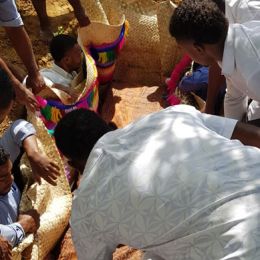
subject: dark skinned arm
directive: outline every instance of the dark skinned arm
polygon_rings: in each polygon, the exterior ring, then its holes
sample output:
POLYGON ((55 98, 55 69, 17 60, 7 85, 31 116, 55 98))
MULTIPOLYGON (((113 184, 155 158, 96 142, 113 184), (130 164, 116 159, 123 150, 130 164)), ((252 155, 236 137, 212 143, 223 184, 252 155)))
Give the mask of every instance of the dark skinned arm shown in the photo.
POLYGON ((39 72, 39 69, 37 64, 35 58, 33 51, 31 42, 29 37, 23 25, 18 27, 5 27, 6 32, 14 48, 24 64, 28 72, 28 76, 26 84, 30 87, 31 87, 34 93, 38 93, 41 89, 45 87, 45 84, 43 79, 39 72))
POLYGON ((225 78, 222 74, 221 76, 221 68, 217 65, 219 64, 215 63, 209 67, 209 75, 208 84, 207 97, 205 109, 205 113, 211 114, 215 114, 215 108, 216 102, 220 88, 222 87, 225 82, 225 78))
POLYGON ((255 146, 256 147, 260 148, 260 128, 252 125, 247 124, 240 122, 238 122, 235 127, 235 128, 231 137, 231 139, 236 139, 240 141, 245 145, 255 146))
POLYGON ((82 27, 86 26, 90 24, 90 20, 89 20, 88 16, 86 16, 84 9, 81 4, 80 1, 81 0, 68 0, 68 1, 72 7, 73 7, 75 16, 77 19, 79 23, 80 27, 82 27))

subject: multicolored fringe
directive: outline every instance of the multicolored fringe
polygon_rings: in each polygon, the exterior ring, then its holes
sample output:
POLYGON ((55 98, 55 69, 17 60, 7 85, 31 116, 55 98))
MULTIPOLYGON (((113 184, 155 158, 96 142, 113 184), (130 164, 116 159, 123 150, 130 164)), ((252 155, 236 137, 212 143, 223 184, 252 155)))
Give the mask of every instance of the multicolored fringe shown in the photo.
POLYGON ((75 109, 83 108, 92 110, 96 112, 98 108, 99 97, 98 90, 97 70, 95 64, 93 60, 89 55, 84 52, 88 60, 94 67, 94 80, 91 85, 81 99, 77 102, 73 104, 69 105, 64 105, 61 101, 57 100, 48 100, 43 98, 39 96, 35 96, 40 106, 40 110, 38 115, 44 123, 50 134, 52 134, 54 129, 56 125, 64 115, 75 109))
MULTIPOLYGON (((93 45, 89 47, 89 52, 95 61, 96 63, 97 68, 104 69, 108 68, 114 65, 119 52, 122 48, 125 42, 125 38, 127 34, 129 26, 127 20, 123 25, 120 33, 118 39, 111 43, 99 45, 93 45)), ((113 75, 110 75, 106 74, 103 78, 103 75, 99 75, 99 81, 103 83, 111 79, 113 75)), ((109 73, 113 74, 113 72, 109 73)))
POLYGON ((171 74, 170 80, 168 81, 167 82, 167 88, 168 96, 167 100, 170 105, 176 105, 180 103, 181 102, 179 98, 175 96, 175 91, 178 86, 180 80, 186 68, 190 65, 192 61, 190 57, 188 55, 184 55, 181 60, 174 68, 171 74))

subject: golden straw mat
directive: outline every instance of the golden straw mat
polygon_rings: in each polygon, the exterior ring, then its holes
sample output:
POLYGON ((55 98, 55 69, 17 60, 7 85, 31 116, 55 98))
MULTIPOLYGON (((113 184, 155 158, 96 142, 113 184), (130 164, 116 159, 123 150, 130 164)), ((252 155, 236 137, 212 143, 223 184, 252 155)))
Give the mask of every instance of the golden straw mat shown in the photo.
POLYGON ((169 73, 180 58, 176 43, 169 34, 168 30, 170 17, 175 7, 168 1, 138 0, 81 0, 91 21, 107 22, 113 25, 117 19, 118 15, 125 15, 126 19, 129 23, 129 31, 125 46, 118 59, 114 79, 125 83, 132 84, 157 85, 163 83, 163 76, 169 76, 169 73))
MULTIPOLYGON (((41 186, 35 183, 23 191, 20 207, 21 212, 34 208, 40 213, 40 227, 35 235, 29 235, 12 251, 13 255, 13 259, 21 259, 21 258, 37 260, 42 259, 49 253, 63 233, 68 224, 71 210, 72 198, 70 188, 65 175, 63 162, 53 140, 47 131, 41 120, 32 114, 29 114, 28 121, 32 123, 36 129, 39 148, 57 163, 60 168, 60 175, 57 181, 57 186, 52 186, 43 180, 41 186)), ((22 158, 20 167, 24 178, 28 179, 28 183, 30 183, 32 176, 32 174, 29 162, 25 154, 22 158)))

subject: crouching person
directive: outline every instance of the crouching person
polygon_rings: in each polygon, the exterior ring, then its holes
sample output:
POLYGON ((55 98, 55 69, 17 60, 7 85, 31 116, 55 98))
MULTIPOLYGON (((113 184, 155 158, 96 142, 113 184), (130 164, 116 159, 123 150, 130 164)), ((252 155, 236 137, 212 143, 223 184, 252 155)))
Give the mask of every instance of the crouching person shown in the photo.
POLYGON ((31 210, 27 212, 22 213, 18 213, 19 206, 21 198, 21 194, 19 189, 14 180, 12 173, 12 163, 9 156, 1 146, 0 148, 0 235, 4 237, 12 246, 16 246, 24 239, 25 235, 36 232, 39 226, 39 215, 36 210, 31 210))
MULTIPOLYGON (((36 132, 32 124, 24 120, 17 120, 8 128, 0 139, 0 192, 0 235, 5 238, 14 246, 21 242, 24 237, 27 233, 33 233, 39 228, 39 215, 35 210, 31 210, 25 213, 18 213, 19 206, 23 184, 19 170, 19 166, 21 155, 25 152, 27 155, 32 168, 33 176, 36 181, 40 183, 42 178, 54 186, 59 173, 59 167, 49 158, 39 150, 35 136, 36 132)), ((7 75, 4 71, 0 69, 0 124, 10 112, 15 97, 13 88, 7 75)))

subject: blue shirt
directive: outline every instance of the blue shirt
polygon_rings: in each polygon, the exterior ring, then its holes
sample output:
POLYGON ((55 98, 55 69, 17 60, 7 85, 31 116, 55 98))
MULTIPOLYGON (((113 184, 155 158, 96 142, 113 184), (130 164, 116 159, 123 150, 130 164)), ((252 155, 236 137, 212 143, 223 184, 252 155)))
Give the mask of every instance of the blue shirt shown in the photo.
MULTIPOLYGON (((16 222, 18 217, 18 211, 21 195, 17 185, 13 182, 11 189, 6 195, 0 195, 0 235, 4 237, 14 246, 20 243, 23 239, 25 235, 24 231, 21 225, 16 222)), ((2 138, 0 138, 0 146, 2 146, 6 152, 10 153, 10 158, 13 163, 16 160, 20 153, 21 146, 23 141, 28 137, 35 134, 36 132, 32 124, 24 120, 17 120, 6 130, 2 138)))
POLYGON ((23 239, 25 235, 24 231, 22 227, 19 223, 16 222, 17 220, 18 213, 21 196, 20 192, 16 184, 13 182, 11 189, 6 195, 0 195, 0 235, 6 238, 12 245, 13 246, 15 246, 20 243, 23 239))

